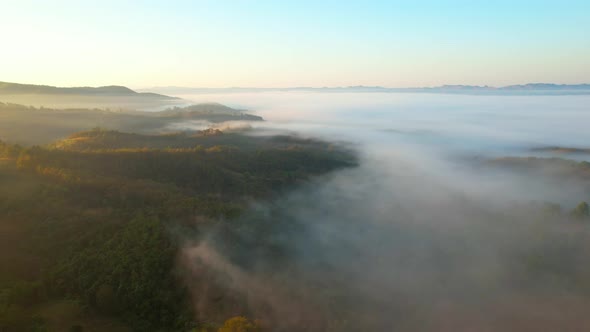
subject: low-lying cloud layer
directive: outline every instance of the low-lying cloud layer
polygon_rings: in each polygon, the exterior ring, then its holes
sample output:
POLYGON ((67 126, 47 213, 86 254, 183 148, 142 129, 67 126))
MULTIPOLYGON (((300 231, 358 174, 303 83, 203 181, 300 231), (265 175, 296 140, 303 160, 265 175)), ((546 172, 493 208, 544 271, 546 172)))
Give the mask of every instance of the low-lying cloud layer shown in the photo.
POLYGON ((562 181, 540 175, 476 166, 479 160, 527 153, 527 146, 584 146, 590 136, 583 123, 590 120, 590 96, 526 97, 371 94, 269 94, 215 95, 216 101, 259 111, 269 122, 253 125, 353 144, 361 159, 361 166, 327 175, 272 201, 255 203, 240 219, 231 222, 233 236, 230 242, 214 230, 204 238, 189 239, 183 260, 192 272, 188 280, 208 277, 216 282, 194 290, 197 315, 205 318, 212 305, 226 305, 226 311, 258 318, 275 331, 577 331, 590 327, 590 226, 563 213, 547 212, 545 202, 558 203, 569 209, 577 202, 590 199, 586 181, 562 181))

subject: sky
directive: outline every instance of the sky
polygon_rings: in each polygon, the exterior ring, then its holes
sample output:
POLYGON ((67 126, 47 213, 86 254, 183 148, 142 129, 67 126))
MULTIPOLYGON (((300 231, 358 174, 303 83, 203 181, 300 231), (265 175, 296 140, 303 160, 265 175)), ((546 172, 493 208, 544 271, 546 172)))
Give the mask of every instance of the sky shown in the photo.
POLYGON ((136 88, 160 86, 213 87, 367 86, 410 87, 450 84, 489 85, 495 86, 536 82, 547 82, 567 84, 590 83, 590 0, 542 1, 517 0, 479 1, 307 1, 234 0, 156 1, 105 0, 99 1, 55 1, 0 0, 0 81, 68 86, 124 85, 136 88))

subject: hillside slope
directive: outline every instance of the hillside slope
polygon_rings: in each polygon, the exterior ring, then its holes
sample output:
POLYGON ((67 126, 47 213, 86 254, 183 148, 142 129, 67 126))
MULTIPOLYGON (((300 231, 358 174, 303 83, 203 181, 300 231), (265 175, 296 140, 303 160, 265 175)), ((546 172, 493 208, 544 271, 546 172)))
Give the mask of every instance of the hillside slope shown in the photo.
MULTIPOLYGON (((184 281, 185 267, 178 260, 181 248, 189 233, 193 241, 213 229, 230 241, 236 230, 246 226, 257 233, 261 250, 269 245, 264 224, 234 225, 234 220, 247 208, 249 200, 271 197, 312 177, 357 164, 353 156, 326 143, 289 137, 267 138, 230 136, 222 143, 218 135, 187 137, 151 136, 99 130, 74 134, 68 140, 87 139, 83 146, 56 142, 61 148, 24 148, 0 142, 0 210, 0 331, 186 331, 197 328, 201 331, 215 331, 227 319, 236 315, 252 315, 243 294, 221 292, 222 279, 204 269, 199 280, 191 279, 190 285, 208 290, 199 293, 199 300, 214 309, 208 317, 196 316, 191 309, 194 304, 184 281)), ((231 241, 232 247, 240 244, 231 241)))

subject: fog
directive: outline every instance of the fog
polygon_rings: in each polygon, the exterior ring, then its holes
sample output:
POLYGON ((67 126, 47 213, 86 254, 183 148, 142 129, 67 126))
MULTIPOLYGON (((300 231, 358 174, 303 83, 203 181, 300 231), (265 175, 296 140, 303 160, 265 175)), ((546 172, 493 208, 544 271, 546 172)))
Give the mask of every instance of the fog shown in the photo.
MULTIPOLYGON (((590 136, 590 96, 476 96, 431 94, 331 93, 274 93, 180 96, 198 102, 214 101, 262 115, 267 121, 253 126, 252 134, 285 132, 332 141, 354 150, 359 155, 359 166, 325 175, 270 201, 252 203, 250 210, 232 224, 238 237, 228 244, 215 229, 200 238, 187 238, 184 261, 189 271, 188 283, 205 275, 217 280, 207 296, 194 298, 196 316, 205 318, 214 297, 243 299, 227 311, 260 319, 273 331, 582 331, 590 327, 590 224, 570 217, 567 212, 581 201, 590 199, 588 181, 584 178, 551 176, 546 172, 519 172, 503 166, 485 167, 486 160, 510 156, 556 157, 584 160, 589 156, 533 152, 532 148, 550 146, 587 148, 590 136), (562 205, 563 213, 545 213, 546 202, 562 205)), ((180 127, 196 125, 184 122, 180 127)))

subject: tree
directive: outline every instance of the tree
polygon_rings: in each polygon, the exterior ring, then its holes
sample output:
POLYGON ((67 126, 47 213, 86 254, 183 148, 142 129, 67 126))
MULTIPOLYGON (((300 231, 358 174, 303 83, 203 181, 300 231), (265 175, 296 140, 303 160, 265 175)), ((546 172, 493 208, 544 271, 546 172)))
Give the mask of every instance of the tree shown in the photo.
POLYGON ((240 316, 227 319, 224 324, 217 332, 261 332, 262 330, 260 326, 255 322, 250 321, 245 317, 240 316))
POLYGON ((590 216, 590 208, 587 202, 582 202, 572 211, 572 215, 575 217, 580 218, 586 218, 590 216))

